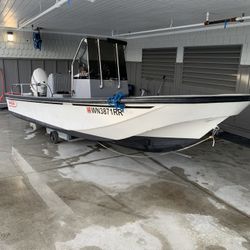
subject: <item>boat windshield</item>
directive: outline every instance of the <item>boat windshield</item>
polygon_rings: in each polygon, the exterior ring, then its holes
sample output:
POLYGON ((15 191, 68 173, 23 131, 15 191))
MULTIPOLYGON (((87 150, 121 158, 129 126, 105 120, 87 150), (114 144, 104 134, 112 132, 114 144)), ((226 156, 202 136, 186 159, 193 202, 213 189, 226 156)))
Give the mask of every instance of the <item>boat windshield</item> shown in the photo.
POLYGON ((100 71, 99 60, 98 43, 97 39, 92 38, 88 38, 88 46, 89 60, 90 78, 91 79, 100 79, 100 71))
POLYGON ((103 80, 118 80, 120 77, 120 80, 127 80, 126 68, 124 52, 124 45, 117 43, 120 41, 102 39, 88 38, 88 53, 89 65, 90 79, 99 79, 102 77, 103 80), (100 69, 102 71, 102 75, 100 73, 100 69), (119 69, 117 68, 119 64, 119 69))
POLYGON ((91 79, 110 80, 118 80, 119 83, 121 79, 122 80, 127 80, 126 66, 124 53, 125 47, 124 42, 118 41, 119 40, 106 39, 88 38, 84 40, 83 39, 78 48, 78 51, 73 61, 73 70, 74 79, 91 79))
POLYGON ((106 40, 100 40, 100 49, 101 57, 102 75, 104 80, 107 80, 112 79, 117 80, 118 78, 117 58, 116 55, 116 45, 106 40))

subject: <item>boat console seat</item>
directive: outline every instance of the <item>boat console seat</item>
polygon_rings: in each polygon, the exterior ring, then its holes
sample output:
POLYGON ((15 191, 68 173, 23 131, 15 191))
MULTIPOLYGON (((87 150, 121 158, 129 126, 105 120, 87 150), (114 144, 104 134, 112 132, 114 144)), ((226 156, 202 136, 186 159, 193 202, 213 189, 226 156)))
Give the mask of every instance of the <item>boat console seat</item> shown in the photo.
POLYGON ((49 87, 47 89, 47 97, 51 97, 56 95, 57 94, 70 94, 71 90, 71 86, 70 81, 71 83, 70 75, 68 74, 63 74, 53 73, 49 75, 48 80, 48 85, 49 87))

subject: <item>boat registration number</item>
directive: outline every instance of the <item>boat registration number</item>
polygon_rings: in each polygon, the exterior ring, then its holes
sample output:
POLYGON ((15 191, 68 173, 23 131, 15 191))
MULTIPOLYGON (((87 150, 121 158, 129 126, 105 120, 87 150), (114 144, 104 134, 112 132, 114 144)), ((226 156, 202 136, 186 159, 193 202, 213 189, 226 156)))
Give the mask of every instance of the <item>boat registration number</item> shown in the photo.
POLYGON ((95 107, 87 106, 86 109, 87 113, 92 114, 109 115, 123 116, 124 111, 120 109, 111 108, 105 107, 95 107))

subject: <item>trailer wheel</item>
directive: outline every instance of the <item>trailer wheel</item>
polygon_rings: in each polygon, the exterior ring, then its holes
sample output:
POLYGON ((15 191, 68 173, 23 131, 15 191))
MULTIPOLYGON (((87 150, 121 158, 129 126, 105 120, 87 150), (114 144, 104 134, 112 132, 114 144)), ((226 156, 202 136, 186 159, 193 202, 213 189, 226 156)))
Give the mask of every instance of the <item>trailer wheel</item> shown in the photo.
POLYGON ((51 131, 50 134, 50 141, 54 144, 60 143, 59 142, 59 136, 57 131, 51 131))

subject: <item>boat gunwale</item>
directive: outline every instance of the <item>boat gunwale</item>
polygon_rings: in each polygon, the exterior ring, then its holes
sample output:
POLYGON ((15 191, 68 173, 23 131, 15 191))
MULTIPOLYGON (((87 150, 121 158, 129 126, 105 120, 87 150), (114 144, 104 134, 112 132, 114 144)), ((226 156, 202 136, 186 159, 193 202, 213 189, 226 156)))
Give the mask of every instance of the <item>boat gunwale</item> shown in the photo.
MULTIPOLYGON (((237 102, 250 102, 250 94, 224 94, 222 95, 190 95, 168 96, 170 95, 162 96, 148 96, 128 97, 120 100, 120 103, 129 104, 185 104, 214 103, 237 102)), ((17 100, 41 103, 59 104, 67 103, 87 105, 96 104, 108 104, 107 99, 108 98, 69 98, 47 97, 43 97, 25 96, 10 94, 6 94, 5 97, 17 100)))

